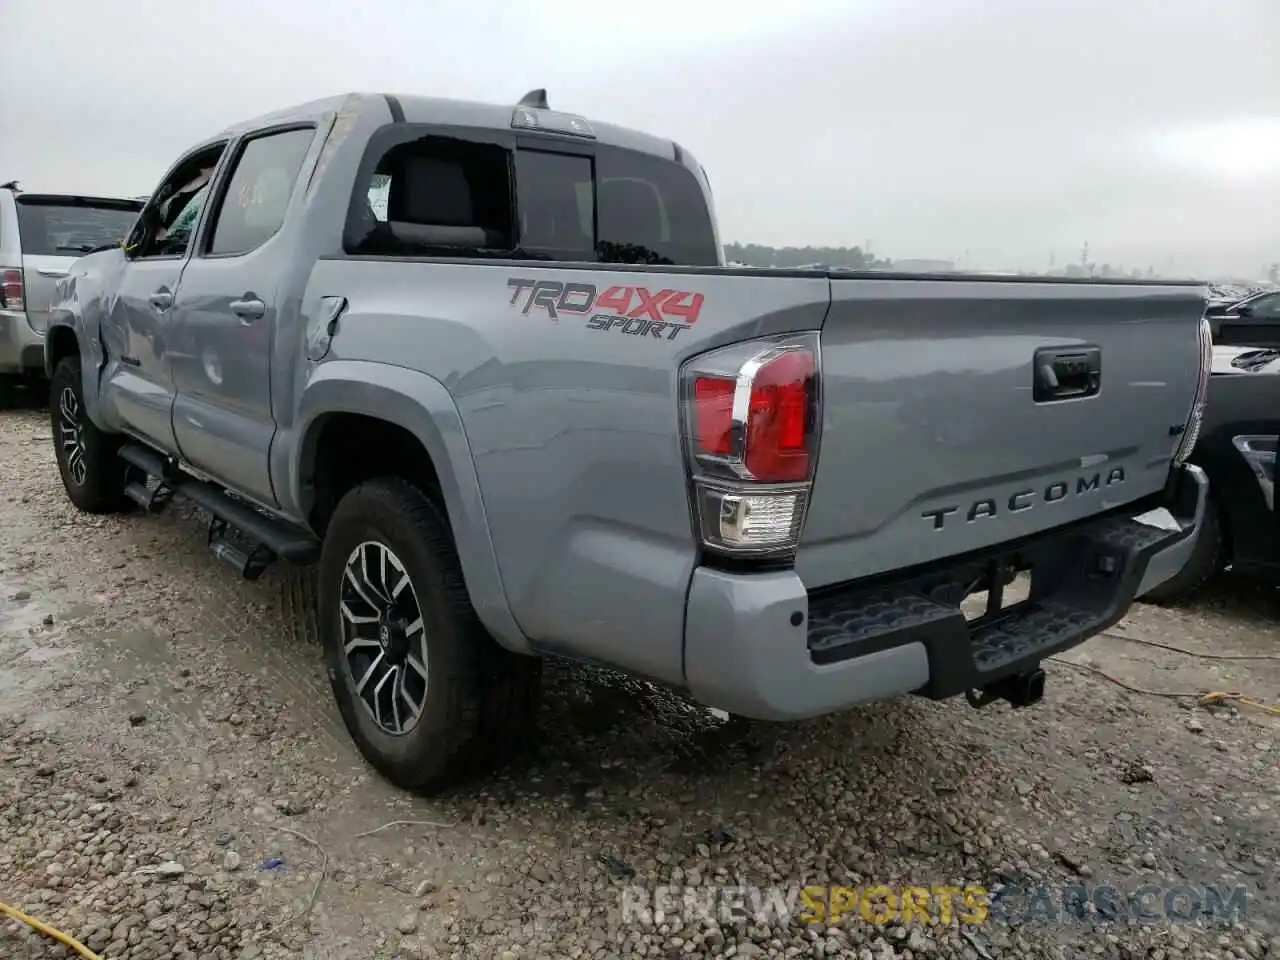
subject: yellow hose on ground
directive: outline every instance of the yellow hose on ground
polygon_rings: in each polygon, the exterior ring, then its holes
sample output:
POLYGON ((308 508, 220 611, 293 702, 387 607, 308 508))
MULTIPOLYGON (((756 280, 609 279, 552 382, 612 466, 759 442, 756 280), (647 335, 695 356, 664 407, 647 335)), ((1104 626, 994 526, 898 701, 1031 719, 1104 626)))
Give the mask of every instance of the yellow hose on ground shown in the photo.
POLYGON ((1275 716, 1280 716, 1280 707, 1270 706, 1237 693, 1217 692, 1213 692, 1203 695, 1198 701, 1199 706, 1208 706, 1226 700, 1234 700, 1242 704, 1255 707, 1275 716))
POLYGON ((87 960, 105 960, 101 956, 95 953, 68 935, 44 923, 1 901, 0 902, 0 913, 5 914, 44 935, 68 947, 87 960))

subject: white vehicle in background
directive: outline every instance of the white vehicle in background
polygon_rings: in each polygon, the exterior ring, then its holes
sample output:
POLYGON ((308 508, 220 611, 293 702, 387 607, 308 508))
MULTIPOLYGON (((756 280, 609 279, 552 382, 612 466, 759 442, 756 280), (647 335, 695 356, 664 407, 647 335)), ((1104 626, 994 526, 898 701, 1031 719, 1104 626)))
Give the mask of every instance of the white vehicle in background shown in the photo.
POLYGON ((50 304, 59 278, 66 276, 73 261, 91 252, 118 244, 127 233, 144 204, 136 199, 112 198, 22 192, 14 181, 0 186, 0 409, 12 405, 14 388, 22 381, 41 389, 44 381, 44 336, 50 304))

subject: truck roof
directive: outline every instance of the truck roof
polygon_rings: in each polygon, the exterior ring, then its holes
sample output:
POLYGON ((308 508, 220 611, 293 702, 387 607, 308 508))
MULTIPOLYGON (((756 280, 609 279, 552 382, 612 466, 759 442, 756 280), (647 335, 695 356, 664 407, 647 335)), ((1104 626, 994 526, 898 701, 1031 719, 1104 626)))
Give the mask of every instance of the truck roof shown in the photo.
MULTIPOLYGON (((316 119, 329 112, 377 110, 389 112, 392 120, 413 123, 436 124, 492 130, 511 131, 513 113, 517 103, 501 104, 417 95, 352 92, 311 101, 268 113, 228 127, 210 141, 237 135, 270 125, 316 119)), ((673 141, 612 124, 585 118, 590 123, 595 142, 643 152, 678 161, 682 151, 673 141)))

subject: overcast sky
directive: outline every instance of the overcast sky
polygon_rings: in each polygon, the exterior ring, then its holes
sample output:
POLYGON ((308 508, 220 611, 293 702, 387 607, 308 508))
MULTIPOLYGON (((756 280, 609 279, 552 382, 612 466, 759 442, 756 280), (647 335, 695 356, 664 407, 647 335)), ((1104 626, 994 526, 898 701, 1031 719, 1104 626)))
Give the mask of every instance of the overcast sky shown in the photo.
POLYGON ((0 179, 18 178, 25 189, 146 194, 179 151, 235 121, 319 96, 361 89, 513 102, 530 87, 546 86, 552 106, 671 137, 696 154, 710 173, 724 239, 782 245, 870 243, 878 256, 950 258, 970 267, 1039 269, 1077 259, 1086 240, 1093 260, 1182 273, 1259 277, 1280 255, 1280 0, 653 0, 624 4, 593 0, 365 0, 343 4, 329 0, 119 0, 4 0, 0 40, 0 179))

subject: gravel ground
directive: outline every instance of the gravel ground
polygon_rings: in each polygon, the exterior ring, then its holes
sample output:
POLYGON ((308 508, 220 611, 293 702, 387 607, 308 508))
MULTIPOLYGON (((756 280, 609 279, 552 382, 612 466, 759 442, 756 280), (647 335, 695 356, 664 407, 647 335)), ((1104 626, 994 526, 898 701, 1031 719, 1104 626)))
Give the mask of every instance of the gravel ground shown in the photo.
MULTIPOLYGON (((64 498, 53 462, 46 413, 0 413, 0 898, 78 937, 109 960, 296 958, 779 957, 1243 958, 1280 955, 1280 719, 1246 705, 1196 706, 1194 700, 1133 694, 1079 667, 1093 665, 1140 687, 1172 691, 1238 690, 1266 703, 1280 703, 1280 661, 1205 660, 1103 636, 1050 665, 1046 701, 1025 712, 907 699, 794 726, 726 722, 644 685, 569 666, 551 666, 534 749, 516 765, 451 796, 428 801, 393 790, 364 767, 344 733, 319 663, 307 575, 281 568, 248 585, 204 551, 202 529, 191 516, 97 518, 78 515, 64 498), (830 927, 767 917, 757 922, 623 918, 618 907, 624 887, 669 884, 982 885, 985 889, 1111 885, 1125 895, 1143 885, 1244 887, 1248 909, 1234 919, 1138 923, 1094 910, 981 922, 877 924, 853 915, 830 927)), ((1274 593, 1229 583, 1192 611, 1139 608, 1116 632, 1222 655, 1280 654, 1280 605, 1274 593)), ((0 920, 0 956, 17 960, 72 955, 15 923, 0 920)))

